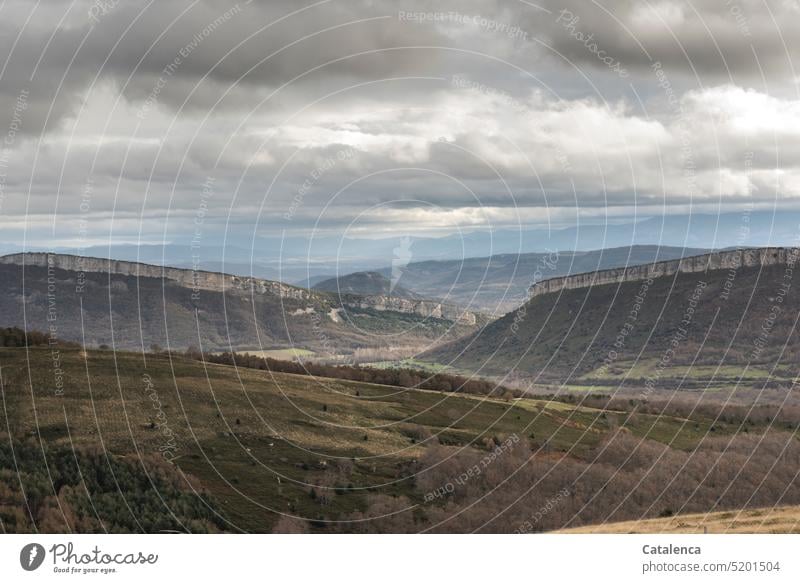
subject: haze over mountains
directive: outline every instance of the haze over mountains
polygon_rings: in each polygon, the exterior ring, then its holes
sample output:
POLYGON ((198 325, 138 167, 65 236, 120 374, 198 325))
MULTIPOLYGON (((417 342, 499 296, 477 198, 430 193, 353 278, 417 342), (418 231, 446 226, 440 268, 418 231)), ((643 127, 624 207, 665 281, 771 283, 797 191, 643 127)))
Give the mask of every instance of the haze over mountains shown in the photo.
POLYGON ((202 269, 282 281, 307 286, 321 281, 320 276, 330 278, 365 271, 379 271, 394 265, 437 260, 452 261, 497 255, 596 250, 639 245, 707 249, 797 244, 800 212, 783 210, 712 214, 698 213, 650 217, 637 221, 622 219, 617 222, 584 221, 573 227, 522 226, 518 229, 466 230, 460 234, 440 237, 422 237, 395 231, 395 235, 387 237, 353 237, 347 234, 335 236, 325 232, 311 233, 307 236, 264 234, 250 230, 206 233, 201 245, 197 246, 188 238, 175 237, 163 244, 149 239, 141 244, 132 241, 99 245, 70 246, 29 244, 25 247, 8 243, 0 245, 0 252, 42 251, 82 255, 187 268, 200 264, 202 269))
MULTIPOLYGON (((376 272, 359 272, 340 277, 323 280, 313 285, 312 289, 342 295, 382 295, 410 299, 422 299, 421 295, 413 292, 400 285, 396 285, 390 278, 376 272)), ((435 298, 431 294, 429 298, 435 298)))

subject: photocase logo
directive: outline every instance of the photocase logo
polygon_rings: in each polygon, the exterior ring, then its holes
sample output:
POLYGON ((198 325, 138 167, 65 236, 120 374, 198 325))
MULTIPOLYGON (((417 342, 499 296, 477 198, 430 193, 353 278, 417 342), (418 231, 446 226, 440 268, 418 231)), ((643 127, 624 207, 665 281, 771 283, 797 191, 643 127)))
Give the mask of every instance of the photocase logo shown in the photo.
POLYGON ((27 571, 33 571, 39 568, 45 559, 45 550, 42 545, 35 543, 30 543, 23 547, 20 553, 20 563, 23 569, 27 571))

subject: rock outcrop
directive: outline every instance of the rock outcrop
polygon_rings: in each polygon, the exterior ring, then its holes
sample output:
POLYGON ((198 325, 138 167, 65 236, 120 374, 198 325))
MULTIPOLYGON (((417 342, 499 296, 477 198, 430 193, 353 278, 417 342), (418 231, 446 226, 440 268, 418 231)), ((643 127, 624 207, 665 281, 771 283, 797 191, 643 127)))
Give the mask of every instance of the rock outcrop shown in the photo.
POLYGON ((172 281, 178 285, 194 291, 237 292, 264 294, 304 301, 317 301, 322 303, 404 313, 449 320, 460 324, 474 326, 478 320, 475 314, 453 305, 445 304, 433 300, 411 299, 383 295, 369 296, 346 296, 304 289, 279 282, 207 271, 166 267, 140 263, 70 255, 34 252, 8 255, 0 257, 0 264, 5 264, 63 270, 79 273, 108 273, 126 276, 154 278, 161 278, 172 281))
POLYGON ((0 258, 0 263, 66 270, 81 273, 108 273, 127 276, 161 278, 173 281, 188 289, 221 292, 228 292, 236 290, 251 291, 263 294, 270 294, 302 300, 310 299, 312 292, 279 282, 206 271, 165 267, 140 263, 70 255, 35 252, 7 255, 0 258))
POLYGON ((734 270, 740 267, 751 267, 790 264, 795 263, 800 255, 800 248, 770 247, 766 248, 731 250, 636 266, 598 271, 548 279, 534 284, 529 290, 531 298, 560 291, 566 289, 576 289, 594 286, 640 281, 670 276, 679 273, 690 273, 725 270, 734 270))
POLYGON ((403 313, 412 313, 424 317, 443 319, 465 325, 472 326, 477 325, 477 318, 474 313, 466 311, 459 307, 429 300, 418 300, 385 295, 383 296, 343 296, 343 305, 350 307, 368 308, 380 311, 393 311, 403 313))

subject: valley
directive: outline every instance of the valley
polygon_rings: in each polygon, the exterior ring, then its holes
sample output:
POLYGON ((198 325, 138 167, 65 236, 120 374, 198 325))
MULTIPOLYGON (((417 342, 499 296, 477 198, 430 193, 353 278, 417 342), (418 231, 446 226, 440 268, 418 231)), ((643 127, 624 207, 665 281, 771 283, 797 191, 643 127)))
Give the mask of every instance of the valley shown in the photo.
MULTIPOLYGON (((91 532, 541 532, 565 529, 638 531, 700 528, 694 513, 767 512, 770 507, 800 504, 800 490, 793 479, 800 464, 800 409, 793 398, 798 350, 795 326, 781 314, 800 313, 792 284, 794 252, 768 249, 728 252, 537 282, 528 303, 496 320, 430 299, 361 294, 358 285, 343 293, 296 288, 273 282, 131 264, 95 263, 76 272, 73 258, 29 257, 0 260, 7 292, 2 304, 7 319, 45 326, 43 334, 6 328, 0 356, 5 467, 18 458, 25 471, 0 473, 0 523, 6 531, 91 532), (125 509, 128 499, 147 494, 141 521, 125 509), (246 343, 250 329, 269 332, 270 345, 246 343), (318 330, 346 357, 334 359, 318 330), (81 488, 81 474, 94 476, 81 488), (405 354, 395 337, 410 346, 405 354)), ((760 528, 753 522, 710 516, 714 528, 760 528)), ((367 281, 378 294, 386 292, 387 279, 370 276, 367 281)))

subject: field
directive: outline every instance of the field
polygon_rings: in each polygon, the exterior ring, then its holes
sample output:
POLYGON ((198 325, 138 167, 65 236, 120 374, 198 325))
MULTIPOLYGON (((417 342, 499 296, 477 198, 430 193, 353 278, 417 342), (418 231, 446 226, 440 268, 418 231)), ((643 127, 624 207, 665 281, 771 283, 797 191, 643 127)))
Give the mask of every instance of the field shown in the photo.
POLYGON ((800 508, 795 506, 761 509, 751 509, 740 511, 714 512, 706 514, 690 514, 667 518, 622 522, 571 529, 559 532, 572 534, 579 533, 608 533, 621 534, 625 533, 648 534, 654 533, 675 534, 706 533, 710 534, 741 533, 787 533, 800 534, 800 508))
POLYGON ((281 349, 259 350, 241 350, 240 352, 244 354, 248 354, 264 358, 270 358, 282 360, 292 360, 300 358, 307 358, 317 356, 314 352, 306 349, 296 348, 285 348, 281 349))
POLYGON ((407 358, 401 360, 383 361, 366 363, 362 365, 372 368, 381 369, 404 368, 417 370, 430 373, 453 372, 449 366, 417 360, 413 358, 407 358))
POLYGON ((180 471, 197 479, 210 496, 229 531, 267 532, 273 529, 282 512, 309 518, 312 530, 324 531, 340 527, 336 522, 366 509, 373 493, 421 504, 424 493, 415 483, 421 479, 416 465, 434 448, 447 447, 482 455, 488 443, 497 444, 511 436, 546 456, 583 456, 621 426, 627 435, 668 445, 675 450, 690 450, 712 430, 717 437, 736 434, 737 426, 708 419, 629 412, 540 399, 501 399, 455 393, 443 393, 214 365, 168 355, 62 349, 56 354, 45 348, 0 348, 4 416, 0 434, 7 431, 14 440, 46 445, 47 449, 98 448, 116 458, 132 460, 166 451, 180 471))
POLYGON ((408 480, 398 479, 398 468, 420 456, 425 447, 413 438, 421 426, 444 443, 466 445, 477 443, 487 435, 521 432, 553 437, 563 447, 587 445, 599 437, 603 424, 594 432, 584 433, 580 428, 599 420, 592 411, 573 410, 573 427, 561 426, 569 414, 526 403, 522 405, 467 396, 403 390, 397 388, 217 366, 159 355, 142 356, 132 353, 90 352, 85 360, 78 350, 62 350, 63 396, 56 395, 54 370, 49 349, 0 349, 4 403, 11 432, 16 438, 39 437, 50 446, 100 446, 122 457, 157 451, 166 441, 164 434, 151 427, 161 413, 178 446, 175 462, 181 470, 198 477, 220 503, 232 527, 250 531, 268 531, 277 518, 276 512, 291 510, 305 516, 332 519, 363 507, 365 493, 380 486, 382 492, 414 493, 408 480), (309 495, 309 484, 328 480, 333 466, 345 463, 351 469, 342 483, 329 485, 340 490, 322 509, 309 495), (33 385, 33 401, 28 381, 33 385))

